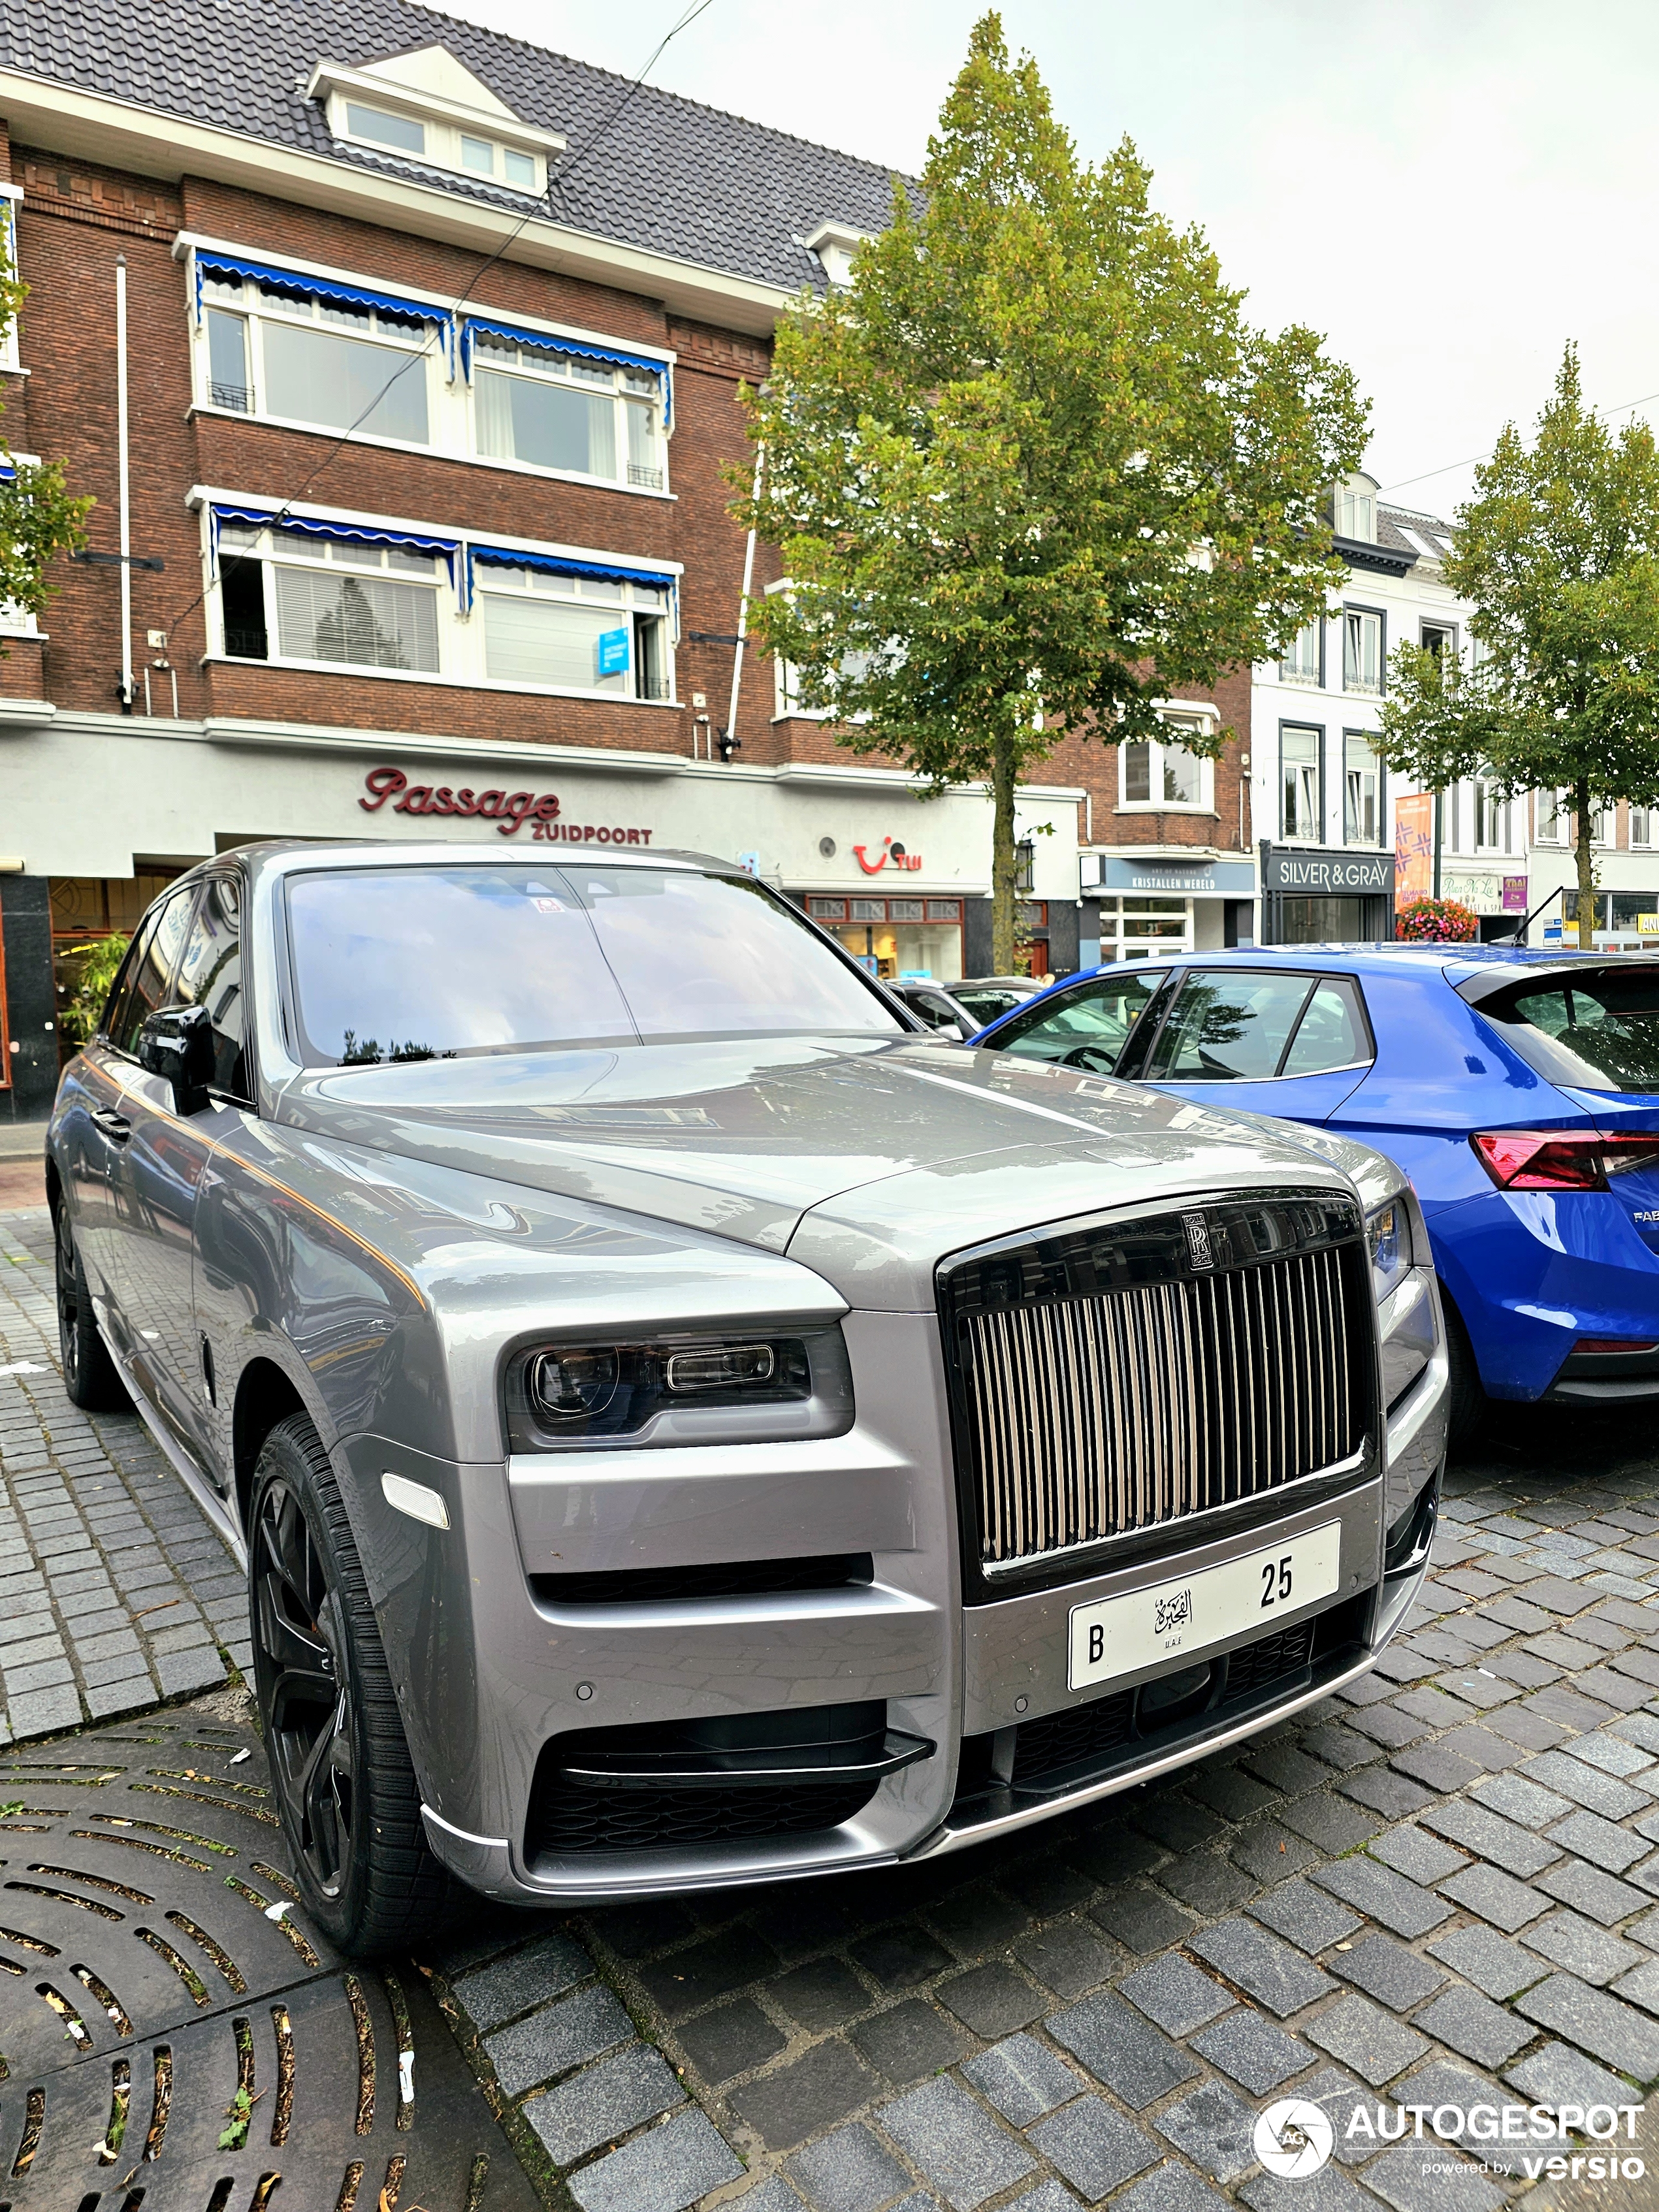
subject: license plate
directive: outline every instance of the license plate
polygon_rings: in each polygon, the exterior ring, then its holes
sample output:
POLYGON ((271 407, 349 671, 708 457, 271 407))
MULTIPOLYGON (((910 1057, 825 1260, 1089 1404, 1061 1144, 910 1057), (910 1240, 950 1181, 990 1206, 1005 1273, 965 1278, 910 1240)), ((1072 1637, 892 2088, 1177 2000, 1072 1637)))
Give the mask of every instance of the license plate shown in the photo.
POLYGON ((1337 1591, 1340 1585, 1340 1522, 1334 1521, 1309 1532, 1206 1569, 1123 1595, 1073 1607, 1070 1616, 1069 1685, 1073 1690, 1146 1668, 1170 1657, 1201 1652, 1255 1629, 1267 1633, 1279 1620, 1337 1591))

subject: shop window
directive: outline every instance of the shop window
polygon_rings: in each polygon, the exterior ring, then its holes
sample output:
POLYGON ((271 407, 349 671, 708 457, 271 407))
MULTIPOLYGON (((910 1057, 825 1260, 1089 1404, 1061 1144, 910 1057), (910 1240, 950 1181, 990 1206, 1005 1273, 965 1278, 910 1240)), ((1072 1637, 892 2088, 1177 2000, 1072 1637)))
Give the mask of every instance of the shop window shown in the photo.
POLYGON ((235 411, 423 447, 429 444, 428 374, 439 314, 425 321, 369 305, 293 293, 250 276, 204 270, 202 281, 206 401, 235 411))
POLYGON ((620 366, 558 350, 556 339, 534 344, 481 331, 475 337, 474 397, 477 448, 480 456, 629 484, 636 489, 663 489, 666 482, 660 378, 636 366, 620 366))
POLYGON ((497 682, 662 701, 672 697, 668 623, 669 587, 632 580, 568 574, 533 567, 491 563, 478 571, 478 605, 483 616, 487 677, 497 682))
POLYGON ((805 901, 809 916, 833 930, 842 945, 871 971, 887 980, 951 982, 962 977, 962 901, 812 895, 805 901))
POLYGON ((1139 960, 1175 950, 1190 949, 1193 937, 1192 903, 1188 899, 1125 895, 1102 898, 1099 903, 1100 960, 1103 965, 1116 960, 1139 960))
POLYGON ((824 923, 842 922, 848 920, 846 899, 810 896, 805 903, 810 918, 824 923))

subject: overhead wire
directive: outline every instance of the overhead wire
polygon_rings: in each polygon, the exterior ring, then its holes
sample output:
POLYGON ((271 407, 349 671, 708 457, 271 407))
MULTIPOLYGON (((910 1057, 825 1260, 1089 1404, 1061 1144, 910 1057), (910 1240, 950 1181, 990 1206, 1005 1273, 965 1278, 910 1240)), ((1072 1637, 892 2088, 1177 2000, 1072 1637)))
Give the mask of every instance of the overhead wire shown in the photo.
MULTIPOLYGON (((1478 463, 1489 459, 1495 447, 1489 447, 1480 453, 1407 479, 1403 479, 1379 488, 1381 493, 1391 493, 1478 463)), ((1659 399, 1659 392, 1615 406, 1592 408, 1591 413, 1610 417, 1659 399)))
MULTIPOLYGON (((446 323, 434 325, 431 336, 417 352, 409 355, 349 425, 343 428, 296 490, 289 495, 272 516, 268 527, 279 528, 349 439, 374 413, 398 380, 428 360, 463 306, 475 295, 477 285, 498 264, 530 222, 540 215, 552 216, 551 198, 612 131, 669 44, 713 4, 713 0, 694 0, 668 29, 636 76, 627 82, 622 99, 568 163, 554 174, 550 167, 545 191, 523 214, 492 253, 482 261, 446 312, 446 323)), ((193 599, 166 623, 168 638, 204 603, 214 585, 210 574, 193 599)))

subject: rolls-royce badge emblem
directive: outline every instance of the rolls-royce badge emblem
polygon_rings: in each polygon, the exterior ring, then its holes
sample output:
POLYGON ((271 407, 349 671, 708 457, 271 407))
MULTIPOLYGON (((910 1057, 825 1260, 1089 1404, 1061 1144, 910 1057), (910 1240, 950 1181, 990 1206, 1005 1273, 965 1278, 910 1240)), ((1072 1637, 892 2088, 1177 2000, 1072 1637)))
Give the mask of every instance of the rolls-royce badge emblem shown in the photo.
POLYGON ((1196 1269, 1208 1270, 1214 1267, 1214 1260, 1207 1224, 1204 1217, 1198 1213, 1188 1213, 1182 1216, 1191 1264, 1196 1269))

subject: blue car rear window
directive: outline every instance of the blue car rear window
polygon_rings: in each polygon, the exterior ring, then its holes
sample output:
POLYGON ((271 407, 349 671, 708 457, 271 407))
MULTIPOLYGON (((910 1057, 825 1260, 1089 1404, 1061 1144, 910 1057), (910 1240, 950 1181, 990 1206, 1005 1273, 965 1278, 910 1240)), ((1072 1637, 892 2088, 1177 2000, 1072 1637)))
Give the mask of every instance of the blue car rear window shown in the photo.
POLYGON ((1531 984, 1524 982, 1480 1004, 1481 1015, 1501 1024, 1505 1037, 1529 1066, 1553 1083, 1611 1091, 1659 1092, 1659 970, 1643 963, 1531 984))

